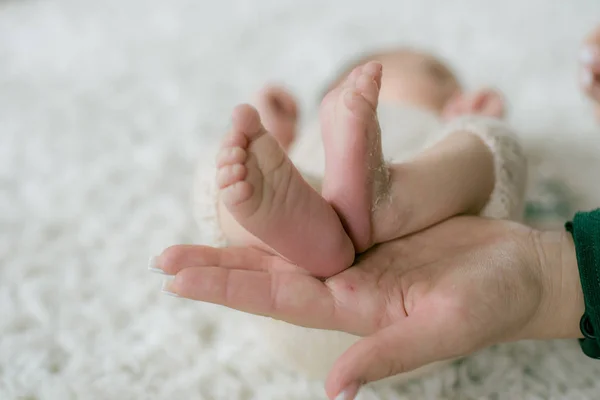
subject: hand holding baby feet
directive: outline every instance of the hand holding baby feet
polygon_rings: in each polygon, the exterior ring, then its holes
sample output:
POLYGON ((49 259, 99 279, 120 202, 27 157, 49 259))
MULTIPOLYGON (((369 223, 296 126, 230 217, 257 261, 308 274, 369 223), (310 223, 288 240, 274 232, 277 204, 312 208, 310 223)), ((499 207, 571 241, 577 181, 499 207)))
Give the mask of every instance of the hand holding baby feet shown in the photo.
POLYGON ((592 100, 595 104, 596 116, 600 122, 600 26, 593 31, 589 35, 585 40, 581 53, 581 84, 584 91, 592 100))
POLYGON ((483 89, 470 93, 460 93, 449 100, 442 112, 442 116, 444 120, 449 121, 455 118, 466 115, 477 115, 496 118, 503 118, 505 113, 505 103, 503 97, 498 91, 491 89, 483 89))
POLYGON ((359 385, 411 370, 436 361, 457 358, 493 344, 523 339, 576 337, 583 305, 550 299, 549 295, 557 283, 579 285, 577 268, 561 268, 562 241, 553 234, 545 234, 512 222, 474 217, 456 217, 413 235, 382 244, 369 250, 359 258, 354 266, 324 281, 317 279, 278 257, 249 248, 217 249, 201 246, 172 246, 157 258, 156 267, 175 278, 166 285, 166 290, 181 297, 222 305, 242 311, 283 320, 300 326, 341 331, 364 337, 348 349, 333 365, 325 386, 330 400, 345 392, 353 400, 359 385), (555 272, 550 280, 539 272, 542 267, 555 272), (564 271, 576 271, 567 281, 564 271))
POLYGON ((353 246, 333 208, 303 179, 275 138, 266 131, 256 110, 249 105, 240 105, 233 111, 233 130, 224 141, 217 160, 217 184, 220 191, 219 198, 221 214, 221 225, 229 240, 239 244, 257 244, 247 240, 248 234, 240 239, 239 235, 245 234, 235 227, 235 223, 267 245, 259 246, 268 251, 273 250, 295 264, 307 269, 316 276, 330 276, 350 266, 354 258, 353 246))
POLYGON ((281 87, 273 86, 268 86, 259 92, 256 102, 259 113, 265 127, 269 132, 279 143, 284 150, 288 151, 295 138, 298 119, 298 107, 295 99, 287 90, 281 87))

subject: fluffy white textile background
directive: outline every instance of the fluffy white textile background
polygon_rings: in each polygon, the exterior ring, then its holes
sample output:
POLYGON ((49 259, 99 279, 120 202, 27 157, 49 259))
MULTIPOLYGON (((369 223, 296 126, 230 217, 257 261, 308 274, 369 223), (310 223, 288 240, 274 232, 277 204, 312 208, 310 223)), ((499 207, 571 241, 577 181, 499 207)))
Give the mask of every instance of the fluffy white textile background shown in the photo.
MULTIPOLYGON (((221 308, 160 296, 160 280, 146 272, 146 258, 172 243, 202 241, 190 215, 189 192, 196 157, 226 129, 231 107, 246 100, 267 80, 288 83, 307 113, 313 111, 315 96, 344 59, 364 50, 395 44, 411 44, 439 52, 457 68, 469 88, 488 83, 502 88, 511 102, 511 117, 538 155, 541 142, 557 161, 540 167, 547 176, 561 175, 581 194, 581 204, 600 204, 599 188, 583 190, 586 183, 597 180, 600 132, 594 127, 589 108, 578 91, 576 61, 580 38, 600 20, 600 1, 492 0, 301 1, 85 0, 0 0, 0 400, 136 399, 323 400, 322 382, 308 382, 274 361, 253 329, 251 319, 221 308), (588 152, 584 154, 560 143, 577 143, 588 152)), ((600 364, 582 356, 575 342, 515 343, 485 350, 434 375, 401 388, 382 388, 364 393, 360 399, 600 399, 600 364)))

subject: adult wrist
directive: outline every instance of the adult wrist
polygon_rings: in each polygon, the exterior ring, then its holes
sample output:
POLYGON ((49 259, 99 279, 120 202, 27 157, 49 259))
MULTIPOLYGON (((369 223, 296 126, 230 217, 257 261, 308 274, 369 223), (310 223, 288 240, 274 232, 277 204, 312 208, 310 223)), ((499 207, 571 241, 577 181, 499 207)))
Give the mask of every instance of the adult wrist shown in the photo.
POLYGON ((542 282, 542 300, 540 305, 539 320, 532 334, 532 339, 555 339, 578 338, 583 337, 580 328, 580 322, 585 310, 585 306, 578 265, 575 244, 571 235, 567 232, 551 231, 547 232, 539 232, 537 251, 539 263, 539 271, 542 282))

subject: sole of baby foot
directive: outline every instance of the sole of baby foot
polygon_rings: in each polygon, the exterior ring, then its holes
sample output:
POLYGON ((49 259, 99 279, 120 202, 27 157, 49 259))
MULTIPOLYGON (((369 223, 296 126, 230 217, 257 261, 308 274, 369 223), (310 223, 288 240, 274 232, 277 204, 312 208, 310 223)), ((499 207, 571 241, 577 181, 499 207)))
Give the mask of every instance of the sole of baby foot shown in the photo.
POLYGON ((266 131, 256 110, 248 105, 240 105, 233 111, 233 132, 224 140, 217 162, 217 182, 220 200, 237 223, 276 252, 316 276, 325 277, 333 275, 350 266, 354 258, 354 248, 333 208, 306 182, 287 156, 275 138, 266 131))
POLYGON ((373 244, 373 226, 372 215, 380 200, 386 196, 388 185, 388 171, 383 160, 381 144, 381 134, 376 112, 383 68, 378 62, 370 62, 354 69, 342 83, 325 96, 321 108, 321 123, 326 162, 325 174, 322 191, 323 196, 333 206, 344 223, 344 227, 352 239, 357 252, 362 252, 373 244))

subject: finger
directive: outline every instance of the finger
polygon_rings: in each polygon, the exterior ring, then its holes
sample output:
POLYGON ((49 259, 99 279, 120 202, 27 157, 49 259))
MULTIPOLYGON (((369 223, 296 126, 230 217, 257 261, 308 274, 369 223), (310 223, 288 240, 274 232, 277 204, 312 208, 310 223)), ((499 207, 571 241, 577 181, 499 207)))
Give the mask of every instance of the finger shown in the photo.
POLYGON ((589 43, 583 46, 580 53, 580 60, 582 64, 585 68, 589 70, 593 73, 600 73, 600 39, 598 43, 589 43))
POLYGON ((476 109, 480 109, 482 115, 493 117, 501 117, 505 115, 504 101, 503 97, 501 93, 493 89, 489 88, 485 88, 480 91, 480 98, 476 101, 480 102, 476 105, 476 109))
POLYGON ((471 96, 470 101, 470 106, 471 110, 476 111, 482 109, 487 101, 489 97, 489 94, 486 88, 477 92, 471 96))
POLYGON ((196 245, 176 245, 168 248, 162 252, 159 256, 152 259, 150 268, 169 275, 174 275, 186 268, 208 266, 216 266, 224 268, 230 268, 263 271, 305 271, 281 258, 250 248, 237 248, 233 247, 225 248, 216 248, 208 246, 196 245))
POLYGON ((445 338, 440 332, 447 328, 442 324, 436 322, 431 315, 412 316, 399 323, 394 324, 358 341, 345 352, 335 363, 327 379, 326 390, 330 398, 334 399, 342 393, 352 391, 354 387, 401 373, 407 372, 435 361, 451 358, 455 355, 448 352, 449 347, 442 344, 445 338))
POLYGON ((600 75, 596 84, 591 87, 590 94, 591 98, 600 104, 600 75))
POLYGON ((586 42, 597 43, 595 44, 600 44, 600 26, 597 26, 596 29, 592 30, 589 34, 586 39, 586 42))
POLYGON ((581 74, 581 84, 586 94, 591 98, 597 102, 600 102, 600 73, 594 75, 590 70, 584 69, 581 74))
POLYGON ((217 304, 249 313, 277 318, 293 324, 322 329, 338 329, 334 298, 324 283, 315 278, 305 275, 293 273, 268 273, 260 271, 254 271, 213 267, 191 267, 179 271, 173 280, 165 285, 165 291, 193 300, 217 304))

